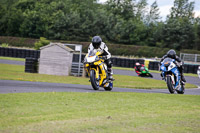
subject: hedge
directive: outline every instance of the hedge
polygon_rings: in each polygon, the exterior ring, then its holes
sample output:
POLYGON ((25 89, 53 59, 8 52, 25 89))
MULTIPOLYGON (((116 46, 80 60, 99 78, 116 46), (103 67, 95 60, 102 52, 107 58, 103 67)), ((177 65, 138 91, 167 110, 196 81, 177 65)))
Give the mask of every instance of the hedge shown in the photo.
MULTIPOLYGON (((160 58, 165 54, 166 54, 169 49, 170 48, 161 48, 157 47, 141 46, 131 45, 115 44, 107 43, 108 48, 112 55, 130 56, 147 57, 156 57, 160 58)), ((11 46, 24 47, 29 47, 33 48, 35 42, 39 41, 39 39, 27 38, 14 37, 4 36, 0 36, 0 44, 4 43, 8 43, 10 47, 11 46)), ((82 44, 84 53, 87 53, 88 45, 89 47, 90 42, 81 42, 73 41, 55 40, 49 40, 52 42, 57 42, 75 44, 82 44)), ((200 51, 184 49, 180 51, 177 51, 177 55, 181 54, 180 53, 180 52, 185 53, 200 54, 200 51)))

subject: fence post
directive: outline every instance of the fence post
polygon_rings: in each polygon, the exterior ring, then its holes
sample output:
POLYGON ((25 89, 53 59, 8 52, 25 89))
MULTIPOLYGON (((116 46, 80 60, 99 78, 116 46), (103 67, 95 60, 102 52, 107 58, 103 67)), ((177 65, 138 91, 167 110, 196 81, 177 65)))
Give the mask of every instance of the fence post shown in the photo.
POLYGON ((195 62, 197 62, 197 54, 195 54, 195 62))

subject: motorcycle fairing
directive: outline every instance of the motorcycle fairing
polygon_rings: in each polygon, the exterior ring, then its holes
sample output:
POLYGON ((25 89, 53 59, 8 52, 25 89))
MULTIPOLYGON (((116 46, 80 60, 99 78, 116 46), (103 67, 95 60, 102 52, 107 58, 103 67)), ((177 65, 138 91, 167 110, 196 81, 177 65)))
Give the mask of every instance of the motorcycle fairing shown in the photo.
POLYGON ((178 86, 180 79, 180 73, 177 67, 173 67, 175 68, 171 69, 172 73, 176 76, 176 80, 175 89, 176 87, 177 86, 178 86))

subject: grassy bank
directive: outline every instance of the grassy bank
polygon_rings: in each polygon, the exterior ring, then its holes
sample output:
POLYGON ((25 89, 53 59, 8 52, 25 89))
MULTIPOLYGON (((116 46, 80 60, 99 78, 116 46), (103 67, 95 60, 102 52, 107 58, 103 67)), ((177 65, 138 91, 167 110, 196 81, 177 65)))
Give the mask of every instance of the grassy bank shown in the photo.
POLYGON ((125 93, 113 92, 91 93, 59 93, 54 92, 50 93, 31 93, 9 94, 0 94, 0 132, 18 132, 22 133, 37 132, 55 132, 53 133, 62 132, 92 132, 90 133, 97 132, 101 133, 104 132, 114 133, 131 132, 148 132, 152 133, 159 132, 174 132, 178 133, 199 132, 200 130, 200 101, 200 96, 184 95, 149 94, 139 93, 125 93))
POLYGON ((8 57, 4 57, 0 56, 0 59, 7 60, 22 61, 26 61, 25 60, 24 58, 18 58, 8 57))
MULTIPOLYGON (((89 78, 78 77, 70 76, 61 76, 49 75, 41 74, 25 73, 24 70, 25 70, 24 66, 16 65, 4 64, 0 64, 0 79, 7 80, 17 80, 26 81, 43 82, 62 83, 75 84, 90 85, 89 78)), ((164 81, 151 79, 144 78, 132 76, 120 75, 114 75, 115 80, 114 83, 114 87, 131 88, 148 89, 152 89, 156 88, 161 89, 166 89, 167 87, 165 82, 164 81)), ((186 88, 197 88, 197 86, 187 83, 186 86, 186 88)))

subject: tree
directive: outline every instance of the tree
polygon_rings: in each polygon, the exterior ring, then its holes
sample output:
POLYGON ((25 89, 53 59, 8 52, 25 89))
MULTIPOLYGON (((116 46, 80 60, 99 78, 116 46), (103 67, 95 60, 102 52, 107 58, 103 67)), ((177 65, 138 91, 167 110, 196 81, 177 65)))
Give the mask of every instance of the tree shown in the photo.
POLYGON ((50 41, 43 37, 40 37, 40 40, 37 42, 35 42, 34 47, 36 50, 37 50, 41 49, 39 48, 45 46, 51 43, 50 42, 50 41))
POLYGON ((148 13, 146 22, 148 25, 151 24, 155 24, 162 18, 158 15, 160 14, 158 6, 156 1, 151 5, 150 9, 149 13, 148 13))
POLYGON ((193 13, 194 7, 194 2, 190 2, 187 0, 175 0, 174 3, 174 5, 171 9, 170 15, 166 16, 170 19, 179 18, 184 18, 193 19, 194 17, 194 11, 193 13))
POLYGON ((193 17, 194 2, 188 2, 188 0, 176 0, 174 1, 174 5, 171 9, 170 15, 168 15, 167 19, 167 23, 164 28, 163 33, 163 38, 165 43, 165 47, 168 47, 180 50, 181 49, 185 48, 189 48, 189 49, 193 48, 195 35, 194 34, 193 30, 194 30, 193 24, 192 23, 194 18, 193 17))
POLYGON ((195 41, 194 48, 195 49, 200 50, 200 18, 196 18, 195 20, 194 29, 195 38, 194 43, 195 41))
POLYGON ((138 20, 145 21, 145 16, 147 11, 146 11, 147 9, 146 5, 147 7, 147 0, 139 0, 135 8, 136 10, 136 15, 135 15, 137 19, 138 20))

